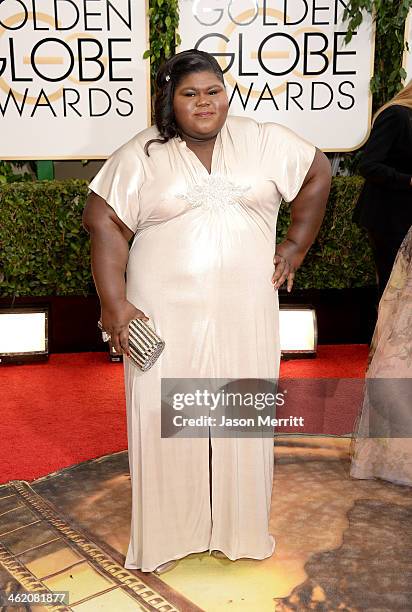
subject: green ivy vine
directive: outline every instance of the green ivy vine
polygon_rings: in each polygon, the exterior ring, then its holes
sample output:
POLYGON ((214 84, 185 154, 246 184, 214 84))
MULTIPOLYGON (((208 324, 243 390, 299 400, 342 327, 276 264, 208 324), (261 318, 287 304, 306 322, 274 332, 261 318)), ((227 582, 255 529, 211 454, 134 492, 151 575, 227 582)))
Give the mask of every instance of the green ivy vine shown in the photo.
POLYGON ((152 95, 154 90, 155 79, 158 69, 163 62, 174 54, 176 46, 180 44, 180 37, 177 31, 179 21, 178 0, 149 0, 150 40, 150 48, 146 50, 143 56, 145 59, 150 57, 150 66, 152 89, 152 95))
POLYGON ((405 46, 404 39, 405 21, 412 4, 412 0, 348 0, 347 6, 344 12, 344 18, 348 24, 348 32, 346 38, 346 42, 350 41, 354 33, 363 21, 362 11, 373 14, 376 28, 374 71, 374 75, 371 80, 370 86, 373 97, 373 110, 375 111, 394 96, 402 87, 402 82, 406 77, 405 71, 402 67, 402 59, 405 46))

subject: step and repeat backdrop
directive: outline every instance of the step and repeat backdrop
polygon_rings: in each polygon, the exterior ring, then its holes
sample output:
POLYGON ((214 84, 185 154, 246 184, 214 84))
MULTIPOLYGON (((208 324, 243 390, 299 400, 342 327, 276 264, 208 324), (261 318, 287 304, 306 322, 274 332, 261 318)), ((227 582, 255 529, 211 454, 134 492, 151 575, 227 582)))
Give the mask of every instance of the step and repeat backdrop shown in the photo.
POLYGON ((146 2, 142 0, 9 0, 1 0, 0 6, 0 159, 77 159, 104 158, 136 132, 147 127, 150 118, 149 97, 149 64, 141 58, 148 47, 148 23, 146 2))
POLYGON ((371 99, 369 84, 373 68, 374 42, 374 29, 370 17, 366 15, 362 24, 349 44, 345 46, 346 27, 343 22, 344 2, 340 0, 246 0, 230 1, 208 0, 179 0, 180 24, 179 31, 182 41, 180 49, 197 48, 210 52, 218 59, 224 71, 231 103, 231 113, 245 114, 258 120, 278 122, 290 127, 325 151, 348 151, 358 148, 367 137, 371 111, 371 99))
MULTIPOLYGON (((148 0, 0 0, 0 159, 102 159, 150 123, 150 103, 149 60, 143 60, 143 53, 149 47, 148 0)), ((287 125, 325 151, 339 152, 357 149, 367 138, 371 117, 371 99, 369 84, 373 68, 374 46, 374 24, 367 14, 349 44, 343 44, 347 28, 342 19, 346 3, 342 0, 179 0, 181 45, 178 50, 197 48, 210 52, 217 58, 224 72, 232 114, 247 115, 259 121, 272 121, 287 125)), ((404 66, 410 79, 412 75, 411 53, 405 53, 404 66)), ((411 18, 408 18, 406 37, 411 45, 411 18)))
POLYGON ((412 79, 412 16, 412 10, 410 10, 407 18, 405 24, 405 48, 403 56, 403 67, 406 72, 405 84, 412 79))

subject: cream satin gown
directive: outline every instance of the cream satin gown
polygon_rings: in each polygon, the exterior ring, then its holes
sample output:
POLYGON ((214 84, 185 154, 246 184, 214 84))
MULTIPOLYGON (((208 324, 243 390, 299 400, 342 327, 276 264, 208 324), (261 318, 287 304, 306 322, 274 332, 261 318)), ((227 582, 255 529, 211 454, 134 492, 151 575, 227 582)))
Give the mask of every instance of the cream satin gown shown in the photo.
POLYGON ((167 344, 164 352, 151 370, 142 374, 125 359, 125 370, 129 457, 132 486, 131 536, 124 567, 151 571, 164 562, 195 552, 220 550, 233 560, 243 557, 263 559, 272 555, 275 543, 268 530, 273 474, 273 438, 212 438, 211 482, 212 500, 209 489, 209 438, 160 438, 160 377, 277 378, 280 356, 278 328, 278 297, 271 282, 276 238, 276 221, 281 199, 290 201, 297 195, 314 157, 315 148, 288 129, 276 124, 258 124, 252 119, 229 116, 215 143, 210 174, 184 141, 176 137, 165 144, 151 144, 148 158, 143 149, 146 142, 158 134, 155 126, 140 132, 111 156, 90 185, 90 189, 105 199, 121 219, 135 234, 127 266, 127 299, 151 318, 150 322, 167 344))

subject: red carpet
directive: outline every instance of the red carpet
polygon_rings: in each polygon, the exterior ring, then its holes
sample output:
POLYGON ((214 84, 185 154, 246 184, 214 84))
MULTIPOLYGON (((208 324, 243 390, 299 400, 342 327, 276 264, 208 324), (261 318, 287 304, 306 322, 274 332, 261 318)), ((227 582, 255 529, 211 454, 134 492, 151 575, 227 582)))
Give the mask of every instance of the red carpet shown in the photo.
MULTIPOLYGON (((0 430, 0 484, 16 478, 30 480, 85 460, 125 449, 127 445, 122 365, 109 363, 106 354, 101 353, 51 354, 48 363, 0 367, 0 380, 2 392, 2 410, 0 430)), ((331 378, 335 377, 362 378, 365 371, 368 349, 365 345, 346 346, 319 346, 317 359, 282 362, 281 373, 283 377, 296 378, 331 378)), ((338 419, 342 428, 342 414, 333 416, 332 425, 338 419)), ((309 425, 319 427, 319 418, 315 418, 309 425)), ((347 423, 353 423, 353 413, 349 413, 347 423)))
POLYGON ((319 345, 316 359, 281 360, 281 377, 320 378, 363 378, 365 374, 369 348, 367 345, 331 345, 325 346, 319 345))

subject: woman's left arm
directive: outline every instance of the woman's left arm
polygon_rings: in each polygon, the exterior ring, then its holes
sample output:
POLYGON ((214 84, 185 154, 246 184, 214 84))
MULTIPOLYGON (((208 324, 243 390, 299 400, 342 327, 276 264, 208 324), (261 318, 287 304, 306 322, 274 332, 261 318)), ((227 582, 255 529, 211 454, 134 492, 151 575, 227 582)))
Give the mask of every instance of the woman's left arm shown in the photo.
POLYGON ((296 271, 300 265, 318 233, 324 216, 331 183, 331 167, 328 159, 321 151, 317 149, 312 163, 297 196, 291 203, 291 222, 284 241, 277 245, 274 258, 275 271, 271 279, 275 289, 279 288, 287 280, 287 291, 291 291, 296 271))

